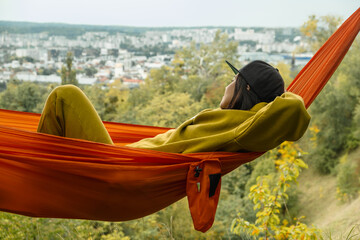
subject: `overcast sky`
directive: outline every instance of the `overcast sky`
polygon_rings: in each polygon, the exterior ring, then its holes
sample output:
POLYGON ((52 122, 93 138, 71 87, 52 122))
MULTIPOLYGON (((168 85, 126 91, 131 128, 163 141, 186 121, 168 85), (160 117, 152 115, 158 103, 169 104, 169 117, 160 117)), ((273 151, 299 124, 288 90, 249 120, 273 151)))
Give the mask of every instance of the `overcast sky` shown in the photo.
POLYGON ((99 25, 148 26, 230 26, 299 27, 307 20, 309 15, 314 14, 318 16, 329 15, 336 15, 347 19, 360 5, 360 0, 246 0, 166 0, 100 0, 96 1, 90 0, 0 0, 0 20, 16 21, 49 22, 99 25))

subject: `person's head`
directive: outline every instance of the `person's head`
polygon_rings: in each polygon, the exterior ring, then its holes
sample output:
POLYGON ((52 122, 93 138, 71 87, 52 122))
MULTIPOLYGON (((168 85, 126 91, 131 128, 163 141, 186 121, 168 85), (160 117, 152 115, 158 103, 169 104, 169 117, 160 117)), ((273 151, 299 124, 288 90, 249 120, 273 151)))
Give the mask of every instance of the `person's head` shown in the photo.
POLYGON ((257 60, 250 63, 238 70, 228 62, 227 62, 236 75, 232 83, 227 86, 222 100, 219 106, 224 109, 233 109, 248 110, 258 103, 263 102, 271 102, 278 96, 284 93, 284 82, 278 70, 265 62, 257 60))

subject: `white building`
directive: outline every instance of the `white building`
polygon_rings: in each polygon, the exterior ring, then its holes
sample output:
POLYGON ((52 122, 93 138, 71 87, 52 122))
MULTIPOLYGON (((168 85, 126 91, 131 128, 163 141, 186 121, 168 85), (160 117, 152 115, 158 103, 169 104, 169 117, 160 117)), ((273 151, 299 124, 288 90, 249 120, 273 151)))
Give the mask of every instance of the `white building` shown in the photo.
POLYGON ((17 57, 30 57, 36 60, 45 61, 48 59, 48 52, 46 49, 34 48, 29 48, 27 49, 23 48, 19 48, 18 50, 17 48, 15 53, 17 57))
POLYGON ((114 76, 115 78, 120 77, 124 75, 124 68, 122 63, 116 63, 114 69, 114 76))
POLYGON ((275 38, 275 32, 273 31, 259 32, 255 32, 255 30, 253 29, 248 29, 245 31, 244 31, 240 28, 236 28, 235 30, 234 28, 234 33, 233 35, 235 40, 242 41, 253 41, 264 44, 269 44, 274 42, 275 38))
POLYGON ((21 66, 19 62, 20 61, 14 60, 13 60, 11 64, 11 68, 19 68, 21 66))

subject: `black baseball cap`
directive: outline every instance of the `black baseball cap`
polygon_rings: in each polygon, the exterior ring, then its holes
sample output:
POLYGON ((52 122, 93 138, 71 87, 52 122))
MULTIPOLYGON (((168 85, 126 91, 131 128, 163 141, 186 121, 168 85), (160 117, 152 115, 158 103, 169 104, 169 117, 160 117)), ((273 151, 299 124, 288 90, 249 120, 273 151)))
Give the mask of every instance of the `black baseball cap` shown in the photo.
POLYGON ((259 97, 261 101, 265 102, 269 102, 273 101, 276 97, 281 95, 284 91, 284 82, 278 70, 267 63, 259 60, 256 60, 249 63, 240 69, 235 68, 232 64, 227 61, 225 62, 228 64, 235 74, 240 74, 243 79, 247 82, 253 92, 259 97))

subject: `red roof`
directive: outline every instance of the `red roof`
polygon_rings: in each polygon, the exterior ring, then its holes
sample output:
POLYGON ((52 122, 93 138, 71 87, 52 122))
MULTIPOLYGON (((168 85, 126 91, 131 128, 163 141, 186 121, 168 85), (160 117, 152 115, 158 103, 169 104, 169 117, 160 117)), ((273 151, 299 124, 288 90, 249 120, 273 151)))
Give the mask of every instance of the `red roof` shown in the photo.
POLYGON ((124 82, 129 83, 142 83, 143 81, 144 80, 137 79, 133 79, 123 78, 123 82, 126 83, 124 82))

